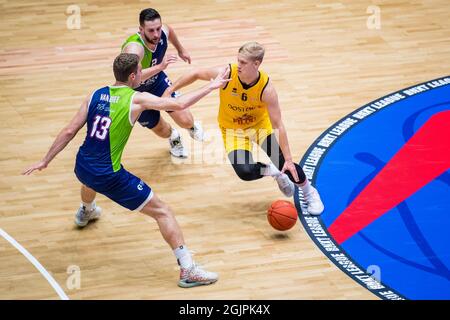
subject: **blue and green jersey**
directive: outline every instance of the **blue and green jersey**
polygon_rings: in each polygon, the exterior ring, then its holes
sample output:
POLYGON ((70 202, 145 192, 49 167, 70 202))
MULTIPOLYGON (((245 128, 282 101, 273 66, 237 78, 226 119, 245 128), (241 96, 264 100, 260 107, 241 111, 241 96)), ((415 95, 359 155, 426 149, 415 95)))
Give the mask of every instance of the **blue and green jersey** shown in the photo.
POLYGON ((121 167, 121 159, 123 151, 133 128, 131 121, 131 107, 133 96, 136 92, 129 87, 125 86, 113 87, 115 86, 109 86, 96 90, 93 94, 89 103, 87 119, 87 134, 84 143, 80 148, 77 157, 77 165, 81 166, 88 171, 95 175, 103 175, 118 172, 121 167))
MULTIPOLYGON (((144 55, 141 61, 141 65, 143 69, 149 68, 159 64, 163 61, 164 56, 168 47, 168 38, 163 29, 162 31, 160 40, 154 51, 151 51, 147 46, 141 36, 140 33, 136 33, 127 38, 123 44, 121 49, 123 50, 128 44, 132 43, 136 43, 140 45, 144 48, 144 55)), ((150 78, 145 81, 145 83, 150 84, 157 82, 159 74, 156 74, 150 78)))

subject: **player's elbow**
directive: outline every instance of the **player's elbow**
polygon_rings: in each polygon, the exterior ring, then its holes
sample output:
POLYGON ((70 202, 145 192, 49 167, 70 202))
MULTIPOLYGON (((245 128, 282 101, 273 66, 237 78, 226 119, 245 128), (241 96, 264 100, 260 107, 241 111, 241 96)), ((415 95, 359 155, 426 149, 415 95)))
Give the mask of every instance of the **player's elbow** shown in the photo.
POLYGON ((191 74, 191 79, 192 77, 193 81, 202 80, 204 80, 205 77, 200 69, 197 69, 193 70, 191 74))
POLYGON ((78 130, 75 130, 77 129, 71 126, 69 126, 63 129, 63 134, 68 137, 71 138, 75 136, 78 130))
POLYGON ((180 111, 186 109, 189 105, 186 103, 185 102, 173 99, 170 100, 172 100, 170 106, 170 110, 173 111, 180 111))
POLYGON ((185 102, 182 102, 178 101, 177 103, 178 107, 177 105, 177 110, 184 110, 188 108, 189 106, 189 104, 185 102))

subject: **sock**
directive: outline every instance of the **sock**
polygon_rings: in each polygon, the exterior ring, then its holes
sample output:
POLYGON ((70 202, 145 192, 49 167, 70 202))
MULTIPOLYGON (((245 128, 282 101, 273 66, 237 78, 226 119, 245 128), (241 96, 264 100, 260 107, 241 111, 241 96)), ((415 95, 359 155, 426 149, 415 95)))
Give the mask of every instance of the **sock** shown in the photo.
POLYGON ((176 139, 180 136, 178 132, 175 128, 172 128, 171 130, 171 134, 169 139, 171 140, 175 140, 176 139))
POLYGON ((262 175, 266 176, 279 177, 277 176, 281 175, 281 171, 272 163, 268 164, 266 164, 266 166, 263 171, 262 175))
POLYGON ((193 262, 193 260, 191 254, 185 245, 182 245, 180 246, 174 250, 173 250, 176 257, 181 268, 188 268, 192 266, 193 262))
POLYGON ((310 183, 308 179, 306 179, 303 185, 299 185, 302 190, 304 195, 309 194, 313 189, 313 188, 310 183))
POLYGON ((90 203, 82 202, 81 204, 85 209, 86 211, 90 211, 94 209, 96 205, 95 204, 95 200, 90 203))

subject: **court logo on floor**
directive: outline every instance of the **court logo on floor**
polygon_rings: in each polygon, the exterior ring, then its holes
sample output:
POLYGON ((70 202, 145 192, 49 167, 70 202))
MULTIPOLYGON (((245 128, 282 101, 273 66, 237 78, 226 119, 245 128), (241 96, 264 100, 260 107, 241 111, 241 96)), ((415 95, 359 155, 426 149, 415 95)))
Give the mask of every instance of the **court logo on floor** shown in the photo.
POLYGON ((294 197, 301 221, 310 236, 331 261, 356 281, 383 299, 450 299, 450 257, 449 253, 450 231, 450 77, 444 77, 395 92, 361 107, 336 123, 320 136, 308 150, 300 163, 308 177, 318 188, 325 206, 325 212, 319 217, 306 215, 305 206, 301 193, 298 189, 294 197))

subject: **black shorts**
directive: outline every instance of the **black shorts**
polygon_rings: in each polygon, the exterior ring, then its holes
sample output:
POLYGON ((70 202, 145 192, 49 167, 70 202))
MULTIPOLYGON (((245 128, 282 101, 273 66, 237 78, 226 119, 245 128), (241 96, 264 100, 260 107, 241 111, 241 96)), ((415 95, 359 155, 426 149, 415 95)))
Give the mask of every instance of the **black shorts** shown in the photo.
MULTIPOLYGON (((141 92, 147 92, 157 96, 161 97, 167 88, 171 86, 172 84, 168 77, 164 72, 160 72, 160 73, 144 82, 137 88, 134 90, 141 92)), ((143 111, 138 119, 138 121, 141 125, 150 129, 154 128, 159 122, 160 118, 160 110, 147 110, 143 111)), ((179 94, 175 91, 172 95, 174 98, 179 94)))

